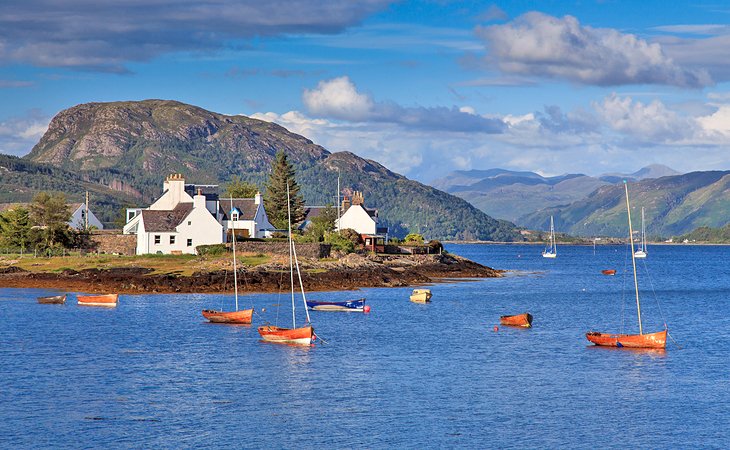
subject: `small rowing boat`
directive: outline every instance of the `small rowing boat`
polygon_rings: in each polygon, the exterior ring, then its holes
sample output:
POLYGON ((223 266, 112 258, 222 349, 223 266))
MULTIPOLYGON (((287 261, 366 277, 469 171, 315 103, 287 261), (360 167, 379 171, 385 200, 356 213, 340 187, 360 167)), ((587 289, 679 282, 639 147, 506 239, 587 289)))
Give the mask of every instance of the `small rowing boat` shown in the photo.
POLYGON ((605 275, 612 276, 616 274, 616 270, 612 269, 605 269, 607 270, 602 270, 601 273, 605 275))
POLYGON ((95 295, 87 296, 77 295, 78 304, 88 306, 100 306, 113 307, 117 306, 119 294, 104 294, 102 295, 95 295))
POLYGON ((364 308, 365 298, 361 298, 359 299, 335 302, 331 302, 308 300, 306 302, 308 309, 318 311, 327 311, 350 312, 364 312, 364 308))
POLYGON ((432 292, 428 289, 414 289, 410 297, 410 302, 421 303, 428 303, 432 297, 432 292))
POLYGON ((255 309, 251 309, 232 311, 227 312, 209 309, 202 310, 202 314, 204 318, 213 323, 242 324, 252 324, 252 316, 255 309))
POLYGON ((533 318, 532 314, 526 313, 515 315, 506 315, 500 317, 500 321, 501 325, 510 326, 530 328, 533 318))
POLYGON ((64 304, 66 300, 66 294, 62 295, 52 296, 38 297, 37 298, 37 302, 41 304, 64 304))
POLYGON ((310 325, 298 328, 285 328, 269 325, 259 326, 258 331, 263 340, 268 342, 289 344, 302 345, 310 345, 314 338, 314 331, 312 326, 310 325))

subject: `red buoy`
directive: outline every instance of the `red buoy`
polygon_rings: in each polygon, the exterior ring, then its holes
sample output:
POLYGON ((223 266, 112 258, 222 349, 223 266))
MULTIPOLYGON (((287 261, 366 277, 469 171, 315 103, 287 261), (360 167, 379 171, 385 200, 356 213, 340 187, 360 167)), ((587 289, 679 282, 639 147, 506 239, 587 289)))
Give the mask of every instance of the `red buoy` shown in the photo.
POLYGON ((363 312, 365 313, 369 313, 371 309, 372 308, 368 305, 365 305, 363 308, 363 312))
POLYGON ((497 332, 499 330, 498 326, 494 326, 493 329, 494 332, 497 332))

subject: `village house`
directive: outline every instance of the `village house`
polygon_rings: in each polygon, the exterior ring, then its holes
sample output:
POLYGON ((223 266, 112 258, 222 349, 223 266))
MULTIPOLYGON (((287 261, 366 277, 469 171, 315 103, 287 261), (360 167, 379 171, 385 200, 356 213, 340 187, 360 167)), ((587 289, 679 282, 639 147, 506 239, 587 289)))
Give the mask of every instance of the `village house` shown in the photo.
POLYGON ((133 208, 127 210, 127 223, 124 227, 123 234, 137 234, 137 254, 195 254, 197 246, 224 243, 230 241, 231 229, 235 230, 237 237, 266 237, 274 230, 265 213, 262 197, 258 194, 252 199, 219 199, 215 185, 186 185, 182 174, 172 174, 163 181, 163 195, 146 209, 133 208))
POLYGON ((355 191, 352 196, 352 201, 347 197, 344 198, 341 207, 341 216, 335 223, 336 230, 348 229, 352 229, 359 233, 365 243, 365 249, 379 252, 383 251, 388 238, 388 228, 379 226, 378 209, 365 208, 363 192, 355 191))

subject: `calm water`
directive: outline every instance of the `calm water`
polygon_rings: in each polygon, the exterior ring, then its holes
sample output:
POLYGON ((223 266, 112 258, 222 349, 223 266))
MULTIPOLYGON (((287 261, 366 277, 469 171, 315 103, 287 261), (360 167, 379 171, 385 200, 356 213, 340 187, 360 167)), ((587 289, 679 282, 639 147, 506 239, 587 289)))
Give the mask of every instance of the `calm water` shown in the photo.
MULTIPOLYGON (((199 310, 231 301, 227 295, 123 295, 116 309, 77 307, 74 297, 64 306, 36 304, 35 297, 53 291, 0 289, 0 442, 2 447, 120 447, 381 448, 464 447, 487 448, 726 448, 730 447, 730 307, 730 247, 651 247, 646 263, 661 310, 645 275, 642 299, 646 331, 660 330, 663 315, 681 349, 670 342, 665 353, 589 347, 583 335, 588 330, 619 331, 623 318, 629 333, 637 327, 632 290, 623 295, 625 248, 559 247, 557 260, 542 259, 539 246, 450 245, 449 250, 494 267, 513 270, 507 278, 436 285, 432 304, 419 305, 408 302, 409 289, 370 289, 359 292, 312 293, 314 299, 341 299, 364 295, 373 309, 371 315, 312 312, 316 330, 329 344, 300 348, 261 343, 254 327, 204 324, 199 310), (527 311, 535 315, 533 330, 493 329, 500 315, 527 311), (610 278, 599 272, 612 267, 620 273, 610 278)), ((253 303, 265 319, 275 323, 278 303, 288 304, 286 295, 255 295, 242 298, 245 307, 253 303)), ((284 307, 279 312, 280 325, 287 325, 290 314, 284 307)))

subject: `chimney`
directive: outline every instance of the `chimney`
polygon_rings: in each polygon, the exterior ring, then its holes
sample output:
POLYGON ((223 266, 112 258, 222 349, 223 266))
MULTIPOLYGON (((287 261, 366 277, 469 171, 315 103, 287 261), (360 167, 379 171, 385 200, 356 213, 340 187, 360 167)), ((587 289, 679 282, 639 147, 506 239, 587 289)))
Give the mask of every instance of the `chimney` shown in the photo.
POLYGON ((254 197, 254 201, 256 205, 258 205, 262 204, 262 196, 260 192, 257 192, 254 197))
POLYGON ((202 193, 202 189, 198 188, 197 194, 193 197, 193 208, 197 209, 198 208, 206 209, 206 198, 202 193))
POLYGON ((342 203, 342 207, 341 205, 342 211, 343 213, 349 209, 350 205, 350 201, 348 197, 346 196, 344 196, 342 203))
POLYGON ((173 205, 177 205, 183 199, 183 195, 185 182, 183 175, 178 173, 179 174, 170 174, 165 180, 163 187, 163 191, 170 191, 172 202, 173 205))
POLYGON ((352 205, 364 205, 364 199, 362 191, 356 191, 353 193, 352 200, 352 205))

